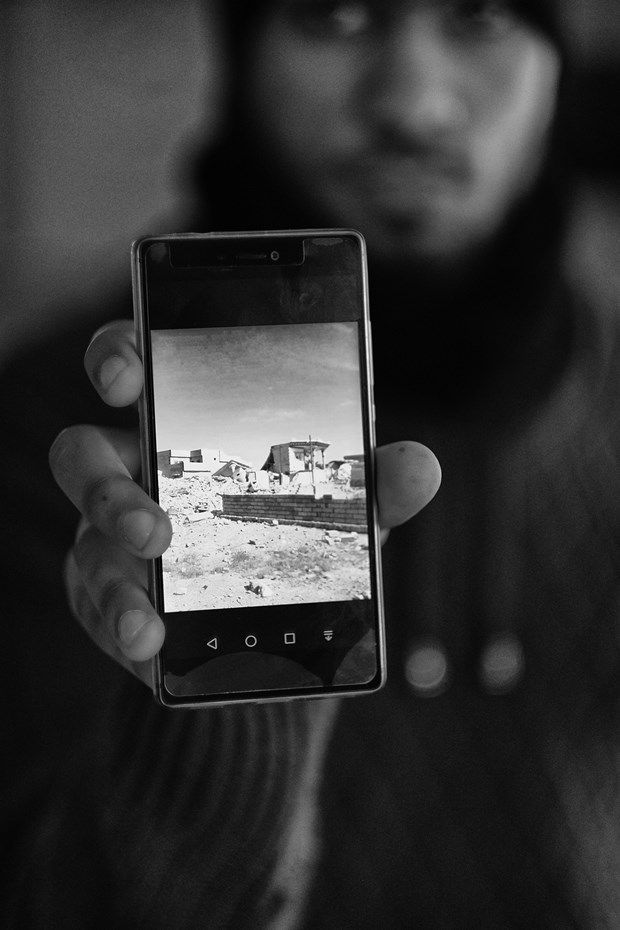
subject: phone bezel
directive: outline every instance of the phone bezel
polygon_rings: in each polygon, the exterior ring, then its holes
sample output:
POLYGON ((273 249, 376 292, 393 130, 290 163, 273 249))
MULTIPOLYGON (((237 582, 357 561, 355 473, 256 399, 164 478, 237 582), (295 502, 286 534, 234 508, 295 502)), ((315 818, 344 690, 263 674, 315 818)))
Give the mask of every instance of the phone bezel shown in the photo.
MULTIPOLYGON (((147 348, 147 313, 144 274, 144 254, 153 243, 221 243, 225 246, 240 240, 265 244, 269 239, 354 237, 359 246, 362 293, 362 316, 359 329, 363 336, 363 350, 360 354, 364 365, 362 384, 366 386, 361 396, 368 469, 368 489, 369 537, 372 536, 372 560, 377 639, 376 649, 377 672, 370 683, 272 691, 242 691, 204 696, 193 699, 171 695, 165 686, 163 662, 160 652, 153 660, 153 692, 159 703, 172 708, 192 708, 354 696, 374 693, 384 686, 386 679, 386 653, 381 564, 381 546, 375 488, 375 450, 376 446, 373 389, 372 350, 369 310, 367 265, 365 239, 357 230, 344 228, 192 233, 176 233, 144 236, 132 243, 131 256, 135 324, 138 349, 145 366, 145 382, 151 385, 150 354, 147 348)), ((142 470, 142 484, 149 495, 157 499, 155 480, 152 420, 148 404, 149 390, 143 390, 139 400, 142 470)), ((149 591, 156 609, 161 613, 163 604, 161 560, 153 560, 148 563, 149 591)))

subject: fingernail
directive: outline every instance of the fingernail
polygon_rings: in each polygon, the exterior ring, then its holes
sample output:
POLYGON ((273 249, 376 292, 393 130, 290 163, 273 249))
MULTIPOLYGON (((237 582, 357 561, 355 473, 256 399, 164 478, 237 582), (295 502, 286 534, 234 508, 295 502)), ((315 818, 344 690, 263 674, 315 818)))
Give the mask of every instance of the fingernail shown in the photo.
POLYGON ((149 511, 145 510, 136 510, 129 513, 124 517, 122 525, 123 536, 132 546, 138 550, 142 550, 147 544, 151 536, 155 526, 156 520, 155 516, 149 511))
POLYGON ((118 628, 119 638, 124 645, 129 646, 134 640, 138 634, 150 620, 144 612, 140 610, 130 610, 123 614, 119 621, 118 628))
POLYGON ((117 377, 127 366, 126 360, 120 356, 115 355, 106 359, 100 367, 97 375, 99 384, 102 390, 108 390, 117 377))

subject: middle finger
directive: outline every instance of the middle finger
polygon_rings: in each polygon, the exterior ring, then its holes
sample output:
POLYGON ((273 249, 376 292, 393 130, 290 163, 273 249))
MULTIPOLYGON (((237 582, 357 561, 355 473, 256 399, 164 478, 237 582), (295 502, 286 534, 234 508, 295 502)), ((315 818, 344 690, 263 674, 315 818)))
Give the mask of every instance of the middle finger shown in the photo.
POLYGON ((84 516, 105 535, 132 553, 146 559, 157 557, 168 547, 172 536, 171 524, 166 514, 132 478, 132 472, 137 474, 139 467, 138 445, 133 435, 119 430, 109 430, 83 425, 65 429, 56 439, 50 451, 50 465, 56 481, 67 496, 84 516))

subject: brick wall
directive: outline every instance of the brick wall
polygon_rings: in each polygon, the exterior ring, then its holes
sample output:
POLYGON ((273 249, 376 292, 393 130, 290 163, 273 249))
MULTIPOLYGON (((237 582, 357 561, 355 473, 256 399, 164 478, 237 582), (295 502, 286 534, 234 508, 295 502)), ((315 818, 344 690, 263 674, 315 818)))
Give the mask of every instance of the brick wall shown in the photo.
POLYGON ((311 495, 277 495, 243 494, 236 495, 222 494, 222 508, 224 516, 249 521, 262 521, 275 520, 284 524, 295 524, 362 531, 366 532, 366 503, 364 498, 348 499, 332 499, 322 498, 316 499, 311 495))

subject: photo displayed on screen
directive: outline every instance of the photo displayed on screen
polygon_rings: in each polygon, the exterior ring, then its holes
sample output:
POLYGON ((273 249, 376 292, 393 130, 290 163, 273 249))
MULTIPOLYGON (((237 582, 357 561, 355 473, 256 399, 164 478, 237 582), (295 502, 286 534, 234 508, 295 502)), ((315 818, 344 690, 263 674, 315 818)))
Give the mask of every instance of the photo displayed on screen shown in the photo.
POLYGON ((152 350, 159 503, 169 513, 174 532, 171 545, 162 558, 166 613, 185 611, 367 599, 371 594, 357 323, 349 322, 152 331, 152 350))

